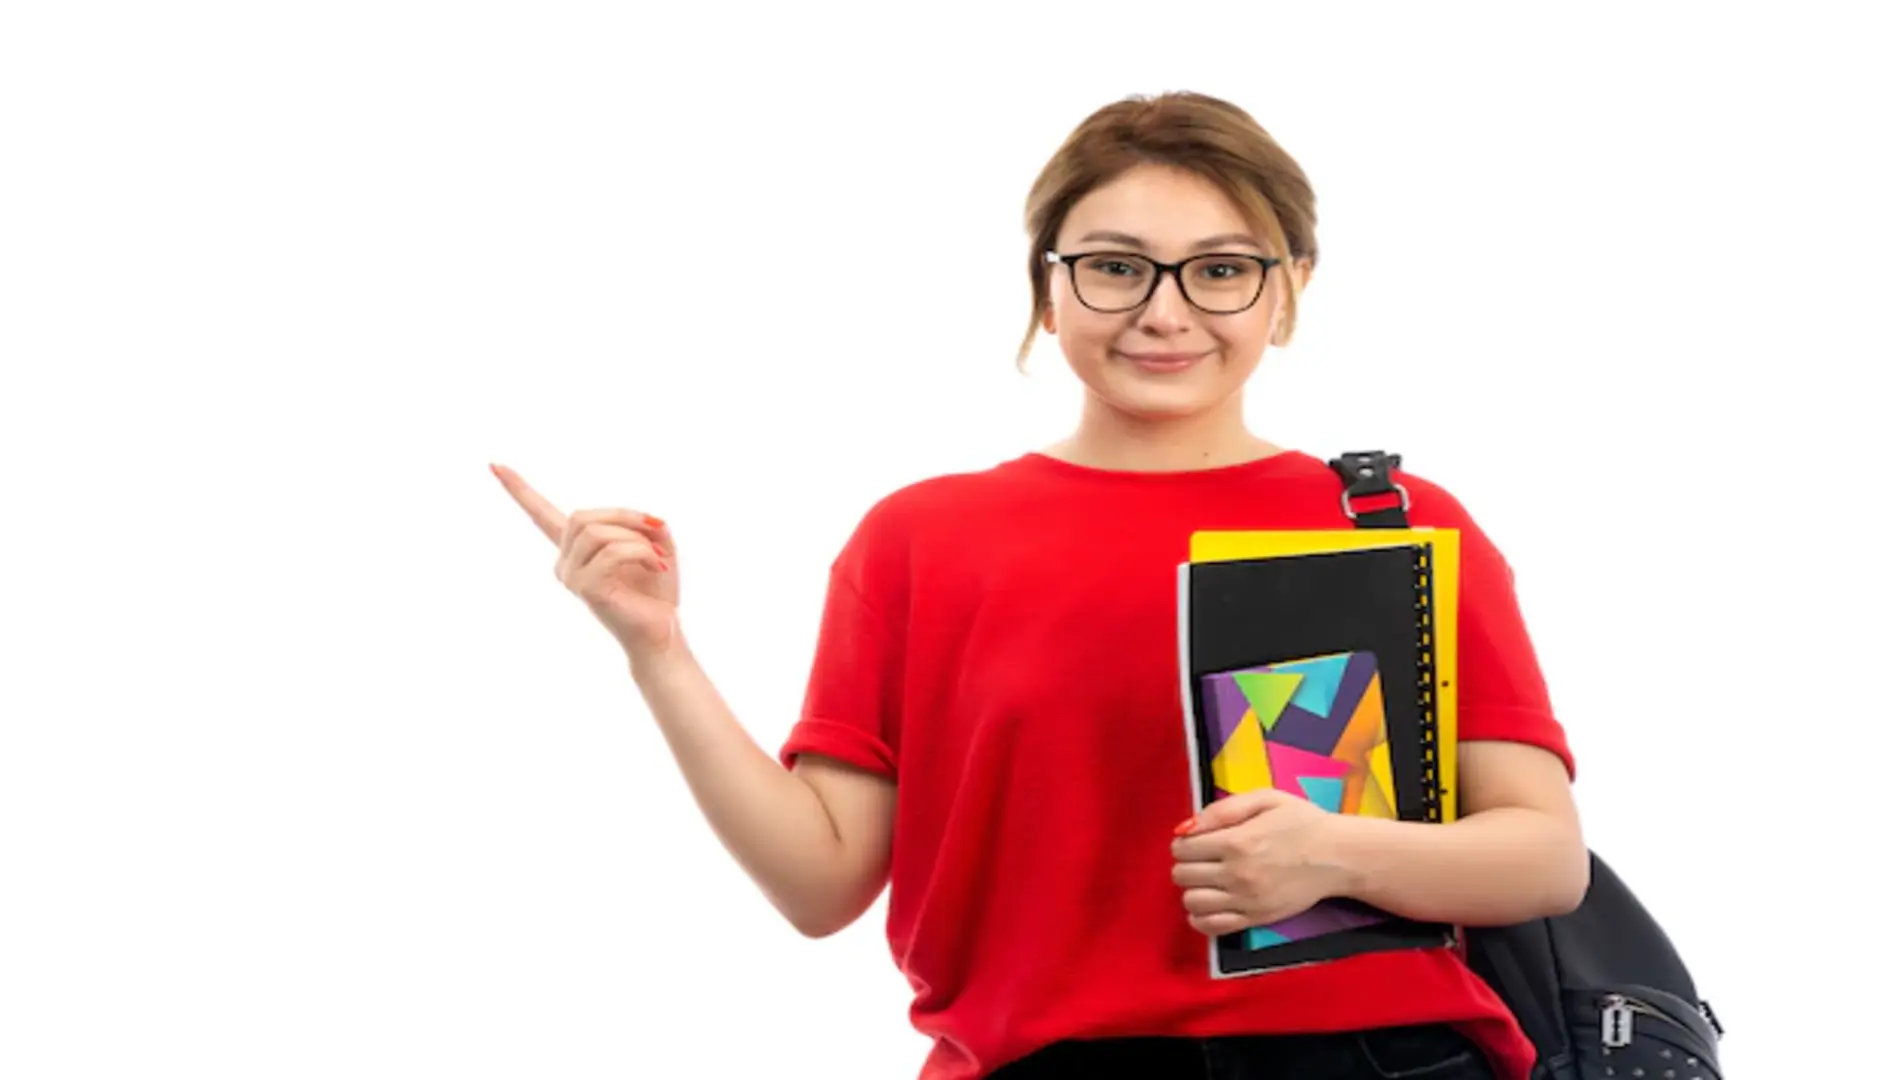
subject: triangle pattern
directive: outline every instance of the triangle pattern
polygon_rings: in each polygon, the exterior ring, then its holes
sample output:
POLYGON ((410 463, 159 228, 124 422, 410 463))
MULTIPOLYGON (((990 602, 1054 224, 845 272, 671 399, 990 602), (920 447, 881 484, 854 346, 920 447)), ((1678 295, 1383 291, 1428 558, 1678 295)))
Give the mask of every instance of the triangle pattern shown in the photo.
POLYGON ((1230 738, 1235 727, 1249 710, 1249 704, 1230 676, 1204 676, 1203 683, 1203 695, 1206 706, 1204 719, 1208 733, 1206 737, 1208 745, 1217 748, 1224 745, 1230 738))
POLYGON ((1271 734, 1273 741, 1332 756, 1347 721, 1344 715, 1333 718, 1320 717, 1291 701, 1285 708, 1271 734))
POLYGON ((1389 742, 1382 742, 1367 756, 1372 778, 1386 808, 1395 808, 1397 804, 1394 791, 1393 768, 1389 742))
POLYGON ((1374 747, 1384 742, 1386 738, 1383 692, 1379 676, 1375 673, 1367 685, 1331 756, 1355 765, 1362 765, 1374 747))
POLYGON ((1250 720, 1254 713, 1248 712, 1245 720, 1238 725, 1211 763, 1214 786, 1229 794, 1233 794, 1271 787, 1272 779, 1261 725, 1250 720))
POLYGON ((1251 949, 1260 949, 1288 943, 1290 939, 1284 935, 1266 927, 1250 927, 1246 932, 1246 946, 1251 949))
POLYGON ((1269 731, 1273 729, 1286 705, 1292 700, 1300 687, 1301 676, 1273 672, 1242 672, 1234 675, 1234 681, 1259 718, 1260 726, 1269 731))
POLYGON ((1278 743, 1267 743, 1266 748, 1274 788, 1307 798, 1302 782, 1308 778, 1329 779, 1343 781, 1351 767, 1333 758, 1296 747, 1278 743))
POLYGON ((1308 800, 1325 810, 1335 813, 1340 813, 1344 790, 1344 780, 1340 778, 1312 777, 1302 777, 1299 782, 1308 800))
POLYGON ((1304 677, 1291 702, 1321 717, 1329 716, 1350 659, 1350 653, 1277 665, 1273 669, 1276 673, 1295 674, 1304 677))
POLYGON ((1358 651, 1348 654, 1333 706, 1332 715, 1339 718, 1348 718, 1366 694, 1369 684, 1378 677, 1378 656, 1368 651, 1358 651))
POLYGON ((1361 816, 1393 820, 1397 818, 1396 812, 1386 802, 1377 783, 1365 783, 1363 787, 1357 813, 1361 816))
POLYGON ((1340 813, 1357 813, 1363 801, 1365 787, 1370 783, 1369 770, 1363 765, 1355 766, 1343 782, 1343 787, 1340 813))

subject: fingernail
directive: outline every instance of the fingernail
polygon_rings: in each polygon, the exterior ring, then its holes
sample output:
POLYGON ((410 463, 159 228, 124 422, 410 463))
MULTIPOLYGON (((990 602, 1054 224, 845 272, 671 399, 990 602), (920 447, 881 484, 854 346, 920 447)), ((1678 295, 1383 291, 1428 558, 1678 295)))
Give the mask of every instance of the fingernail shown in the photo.
POLYGON ((1174 834, 1178 837, 1187 835, 1194 831, 1196 824, 1196 818, 1190 817, 1175 827, 1174 834))
POLYGON ((664 561, 660 561, 658 565, 661 572, 667 572, 669 569, 668 564, 664 561))
POLYGON ((663 528, 666 523, 659 517, 648 514, 643 519, 646 525, 657 528, 663 528))

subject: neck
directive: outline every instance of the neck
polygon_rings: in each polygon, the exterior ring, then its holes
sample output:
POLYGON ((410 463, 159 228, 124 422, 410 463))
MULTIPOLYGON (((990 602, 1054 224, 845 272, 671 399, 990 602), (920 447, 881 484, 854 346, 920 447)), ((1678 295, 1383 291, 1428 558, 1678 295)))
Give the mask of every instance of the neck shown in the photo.
POLYGON ((1217 408, 1190 416, 1159 419, 1137 418, 1121 412, 1090 396, 1084 406, 1082 421, 1073 435, 1048 451, 1049 455, 1081 465, 1108 470, 1158 472, 1218 468, 1257 460, 1277 453, 1280 449, 1249 431, 1243 418, 1241 397, 1238 393, 1217 408))

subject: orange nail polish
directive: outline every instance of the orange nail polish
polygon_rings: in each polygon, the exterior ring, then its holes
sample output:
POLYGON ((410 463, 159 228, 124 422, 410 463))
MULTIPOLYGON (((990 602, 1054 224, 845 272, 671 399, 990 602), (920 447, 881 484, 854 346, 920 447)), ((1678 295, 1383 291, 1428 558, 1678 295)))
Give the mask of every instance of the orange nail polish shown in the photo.
POLYGON ((1181 836, 1185 836, 1193 832, 1196 825, 1196 818, 1190 817, 1176 826, 1174 833, 1177 837, 1181 836))
POLYGON ((656 528, 662 528, 666 525, 663 519, 653 515, 649 514, 644 516, 643 520, 648 526, 656 528))

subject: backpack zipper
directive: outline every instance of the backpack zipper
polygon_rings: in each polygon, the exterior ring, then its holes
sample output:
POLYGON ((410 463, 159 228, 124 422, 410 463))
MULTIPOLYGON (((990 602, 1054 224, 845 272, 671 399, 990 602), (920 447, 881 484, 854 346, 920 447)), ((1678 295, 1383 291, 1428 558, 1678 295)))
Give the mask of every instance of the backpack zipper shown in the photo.
POLYGON ((1639 1014, 1662 1021, 1677 1029, 1693 1036, 1700 1035, 1672 1016, 1638 999, 1621 994, 1604 995, 1600 1002, 1600 1036, 1604 1049, 1619 1049, 1632 1044, 1634 1033, 1634 1017, 1639 1014))
POLYGON ((1605 1049, 1615 1049, 1628 1046, 1632 1040, 1634 1011, 1628 1000, 1620 995, 1608 995, 1600 1002, 1600 1029, 1601 1043, 1605 1049))

